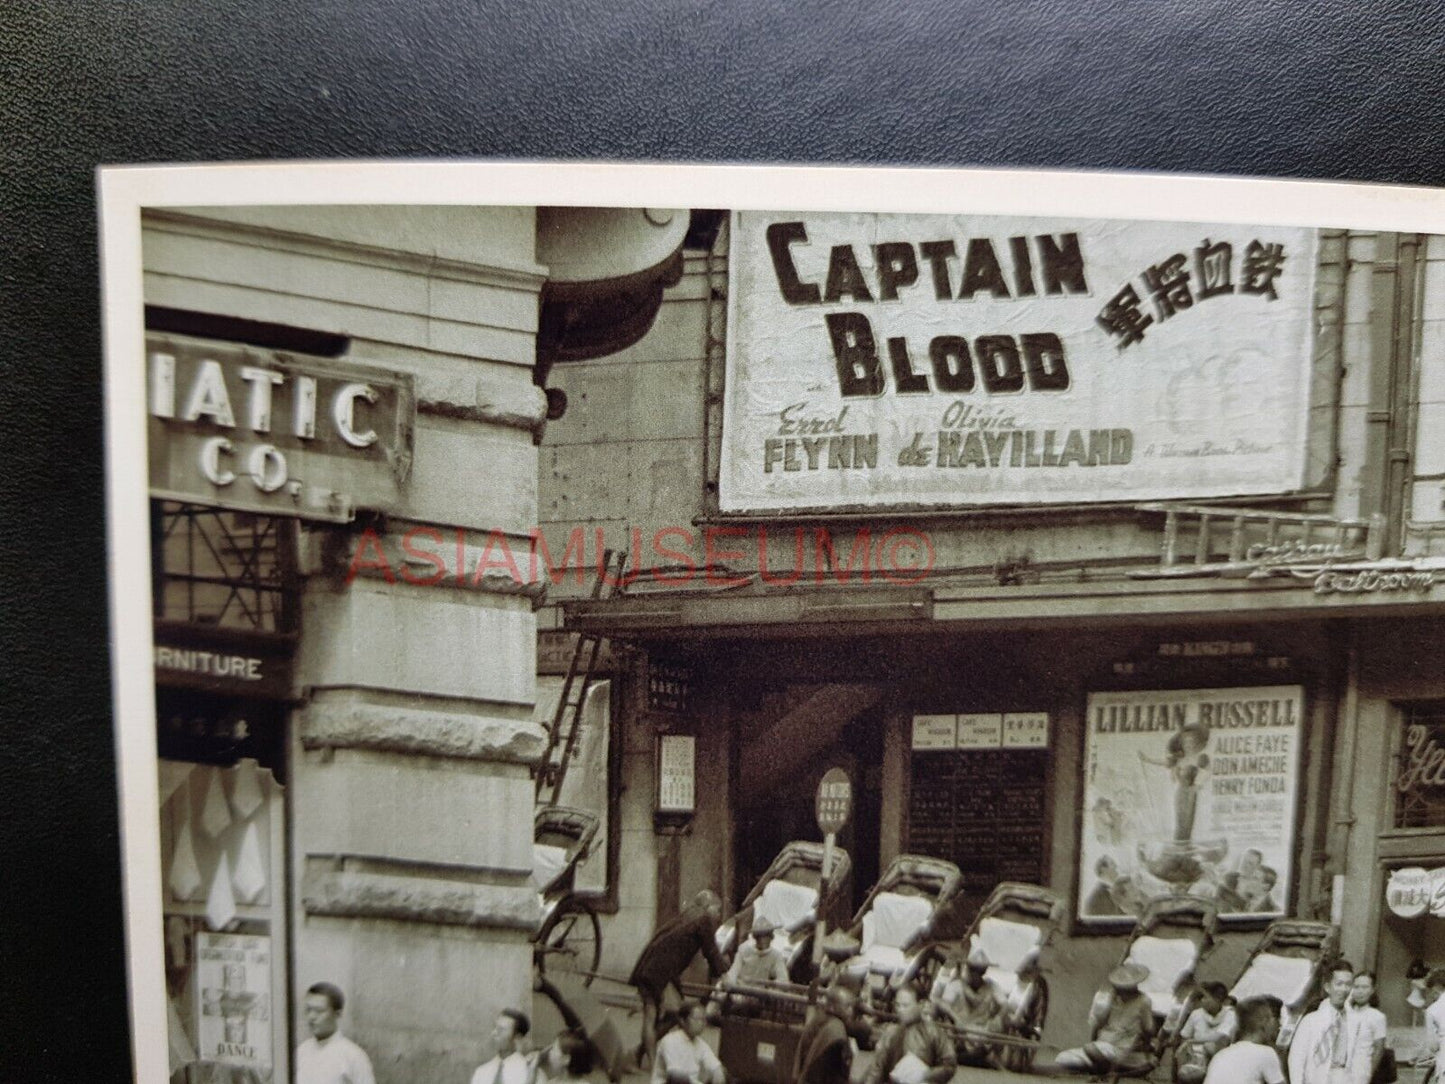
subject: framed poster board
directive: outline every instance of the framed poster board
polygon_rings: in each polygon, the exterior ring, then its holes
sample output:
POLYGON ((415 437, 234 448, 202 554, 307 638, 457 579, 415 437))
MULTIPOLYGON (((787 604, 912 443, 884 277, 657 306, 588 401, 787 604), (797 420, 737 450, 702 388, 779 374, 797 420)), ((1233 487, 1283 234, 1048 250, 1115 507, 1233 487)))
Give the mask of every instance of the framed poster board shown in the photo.
POLYGON ((1174 891, 1216 898, 1223 919, 1268 918, 1288 914, 1296 857, 1296 807, 1299 790, 1304 699, 1301 685, 1188 690, 1100 692, 1089 694, 1086 716, 1083 824, 1080 836, 1078 919, 1087 925, 1132 922, 1150 897, 1174 891))

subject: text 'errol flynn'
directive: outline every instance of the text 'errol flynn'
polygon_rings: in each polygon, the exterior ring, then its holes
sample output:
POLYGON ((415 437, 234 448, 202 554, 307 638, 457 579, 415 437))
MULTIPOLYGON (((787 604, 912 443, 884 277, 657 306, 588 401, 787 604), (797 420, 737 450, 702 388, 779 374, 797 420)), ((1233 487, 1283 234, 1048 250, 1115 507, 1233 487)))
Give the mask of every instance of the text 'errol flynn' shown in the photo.
MULTIPOLYGON (((782 298, 796 306, 899 301, 902 292, 928 288, 919 284, 926 263, 934 297, 939 302, 968 301, 979 295, 1001 300, 1089 293, 1077 232, 1009 237, 1006 242, 1008 273, 991 238, 967 237, 962 254, 953 238, 921 242, 892 241, 873 244, 874 268, 871 285, 850 244, 832 246, 824 284, 804 281, 792 257, 791 245, 808 243, 806 228, 801 220, 771 223, 765 234, 782 298)), ((905 336, 888 337, 885 344, 897 394, 970 393, 981 385, 986 394, 1067 390, 1070 380, 1063 343, 1056 333, 1041 331, 1018 334, 936 335, 928 343, 928 370, 916 371, 905 336)), ((842 396, 871 397, 885 393, 888 383, 871 321, 859 312, 836 312, 825 315, 842 396)))

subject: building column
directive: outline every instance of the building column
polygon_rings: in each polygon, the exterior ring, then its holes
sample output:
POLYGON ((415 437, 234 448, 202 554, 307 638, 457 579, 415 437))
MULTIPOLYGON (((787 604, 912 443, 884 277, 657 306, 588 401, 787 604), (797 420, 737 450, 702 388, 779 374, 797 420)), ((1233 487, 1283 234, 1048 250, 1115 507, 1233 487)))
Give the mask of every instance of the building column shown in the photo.
POLYGON ((370 1052, 379 1081, 460 1080, 487 1056, 491 1024, 499 1008, 528 1006, 531 999, 531 936, 540 918, 538 896, 531 882, 533 786, 529 771, 545 745, 543 729, 532 721, 535 634, 531 598, 523 592, 391 583, 375 572, 346 581, 314 576, 305 590, 300 682, 308 700, 295 714, 291 754, 294 986, 298 1000, 313 981, 335 981, 351 1002, 343 1022, 370 1052))

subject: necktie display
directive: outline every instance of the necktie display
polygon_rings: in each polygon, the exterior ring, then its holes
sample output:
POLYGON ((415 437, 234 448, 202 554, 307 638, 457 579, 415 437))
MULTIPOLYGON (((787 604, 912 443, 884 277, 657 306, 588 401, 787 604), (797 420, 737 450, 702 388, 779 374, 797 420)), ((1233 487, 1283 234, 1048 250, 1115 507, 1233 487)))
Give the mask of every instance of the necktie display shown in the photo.
POLYGON ((252 823, 245 825, 238 856, 232 872, 232 885, 238 898, 246 904, 255 904, 266 886, 266 868, 262 857, 256 825, 252 823))
POLYGON ((208 924, 212 930, 224 930, 236 916, 235 898, 233 893, 231 867, 226 854, 223 850, 206 901, 205 913, 208 924))
POLYGON ((180 819, 180 825, 176 834, 176 841, 172 856, 168 882, 173 898, 180 901, 190 900, 202 885, 202 875, 195 854, 190 820, 187 816, 180 819))
POLYGON ((232 823, 232 817, 219 770, 210 768, 207 772, 208 782, 201 817, 201 824, 208 836, 213 839, 221 835, 232 823))
POLYGON ((242 759, 232 771, 233 783, 230 801, 233 809, 242 820, 249 819, 264 801, 257 762, 251 759, 242 759))

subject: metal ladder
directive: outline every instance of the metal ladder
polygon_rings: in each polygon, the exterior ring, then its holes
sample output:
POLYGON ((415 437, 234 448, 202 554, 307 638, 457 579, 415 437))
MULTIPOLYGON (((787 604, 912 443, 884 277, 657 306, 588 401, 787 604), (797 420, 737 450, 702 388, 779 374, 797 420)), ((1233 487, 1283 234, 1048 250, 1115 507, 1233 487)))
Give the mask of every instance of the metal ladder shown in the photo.
MULTIPOLYGON (((576 752, 582 728, 582 715, 604 637, 593 633, 581 632, 576 634, 576 641, 566 677, 548 728, 548 741, 535 771, 536 803, 539 807, 555 805, 569 766, 576 752)), ((590 597, 595 600, 611 597, 621 588, 628 552, 605 549, 590 597)))

